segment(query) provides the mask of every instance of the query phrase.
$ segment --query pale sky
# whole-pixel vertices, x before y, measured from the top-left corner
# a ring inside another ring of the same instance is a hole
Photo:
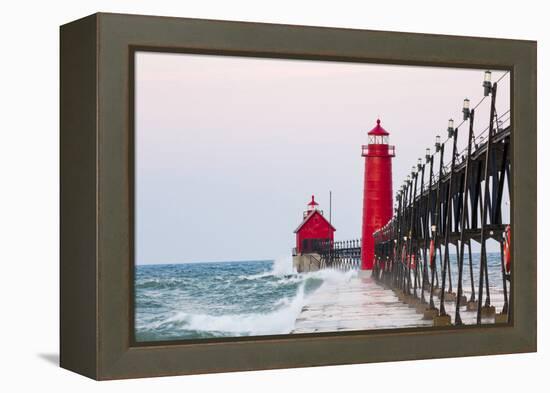
[[[446,139],[447,120],[454,117],[456,126],[462,121],[462,101],[469,98],[473,107],[483,96],[482,82],[484,70],[476,70],[293,60],[263,59],[221,56],[139,52],[136,56],[136,262],[141,264],[272,259],[290,255],[295,242],[294,229],[301,223],[302,212],[313,193],[327,215],[329,189],[333,194],[332,222],[336,228],[336,241],[360,238],[361,228],[364,160],[361,156],[361,145],[367,143],[367,132],[373,128],[379,116],[382,125],[390,134],[390,144],[396,145],[396,156],[393,160],[394,193],[429,146],[432,150],[437,133]],[[504,114],[510,107],[509,74],[498,85],[497,114]],[[476,111],[476,135],[487,127],[489,118],[489,98]],[[459,149],[466,144],[467,122],[459,129]],[[496,81],[505,72],[493,71],[492,80]]]

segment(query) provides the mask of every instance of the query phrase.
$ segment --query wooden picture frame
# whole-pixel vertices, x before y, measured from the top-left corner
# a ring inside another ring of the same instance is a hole
[[[99,13],[61,26],[61,170],[61,233],[60,362],[62,367],[97,380],[235,371],[498,354],[536,351],[537,325],[536,268],[537,189],[536,174],[536,42],[529,41],[313,27]],[[133,53],[139,49],[167,52],[233,55],[257,57],[509,70],[511,74],[512,154],[512,197],[513,258],[519,262],[513,265],[513,315],[510,325],[450,327],[415,329],[235,338],[205,342],[136,343],[133,337],[133,132]]]

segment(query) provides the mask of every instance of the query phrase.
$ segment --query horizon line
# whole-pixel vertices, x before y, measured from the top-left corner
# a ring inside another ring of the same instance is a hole
[[[240,262],[238,263],[261,262],[272,262],[276,259],[246,259],[244,260],[227,260],[219,261],[221,260],[215,261],[201,261],[179,262],[175,262],[153,263],[135,263],[134,266],[149,266],[156,265],[154,266],[163,265],[168,265],[191,264],[203,264],[226,263],[233,263]]]

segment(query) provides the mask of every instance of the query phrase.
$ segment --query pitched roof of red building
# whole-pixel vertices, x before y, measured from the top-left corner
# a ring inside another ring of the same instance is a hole
[[[302,222],[296,229],[293,233],[297,233],[311,218],[317,214],[319,215],[319,217],[327,223],[333,231],[336,231],[336,228],[330,224],[328,220],[321,214],[319,210],[312,210],[306,217]]]
[[[389,135],[389,131],[388,133],[380,124],[380,119],[377,119],[377,124],[372,130],[368,132],[368,135],[382,136],[386,136]]]

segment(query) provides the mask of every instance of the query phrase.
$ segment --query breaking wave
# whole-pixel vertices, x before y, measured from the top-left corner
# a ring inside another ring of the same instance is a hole
[[[256,335],[288,334],[294,329],[295,321],[313,293],[321,291],[328,286],[348,281],[357,273],[353,271],[342,272],[330,269],[306,273],[297,273],[293,268],[291,258],[282,258],[269,262],[242,263],[196,264],[182,269],[182,265],[164,265],[165,274],[158,274],[153,267],[148,271],[139,271],[136,280],[136,338],[140,341],[146,341]],[[185,279],[179,279],[180,287],[166,286],[163,277],[172,284],[185,272]],[[162,306],[158,308],[150,305],[153,299]],[[155,290],[153,283],[159,285]],[[158,277],[150,277],[156,273]]]

